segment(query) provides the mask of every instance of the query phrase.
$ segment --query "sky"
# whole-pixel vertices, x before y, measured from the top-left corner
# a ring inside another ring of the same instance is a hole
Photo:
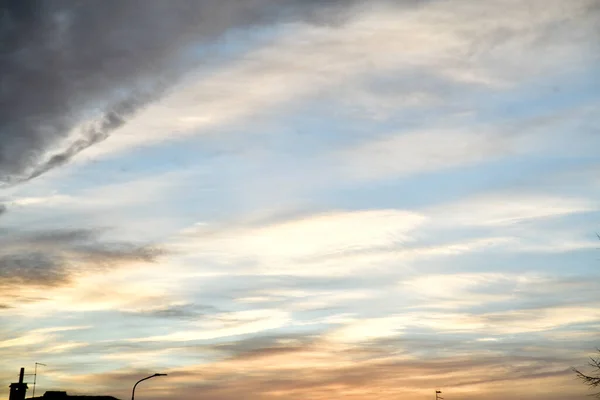
[[[438,389],[446,400],[584,400],[592,392],[576,378],[570,367],[583,368],[600,343],[600,124],[600,2],[596,0],[181,0],[170,2],[159,0],[8,0],[0,3],[0,377],[2,400],[23,366],[29,374],[39,361],[36,394],[54,390],[128,398],[135,381],[156,372],[169,374],[140,384],[135,395],[145,399],[432,399]]]

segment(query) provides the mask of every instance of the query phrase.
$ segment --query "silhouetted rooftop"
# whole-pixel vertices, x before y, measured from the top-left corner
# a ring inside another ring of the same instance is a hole
[[[79,399],[84,400],[120,400],[116,398],[111,396],[101,396],[79,395],[68,395],[67,392],[61,391],[47,391],[43,396],[27,399],[30,400],[72,400],[70,399],[77,400]]]

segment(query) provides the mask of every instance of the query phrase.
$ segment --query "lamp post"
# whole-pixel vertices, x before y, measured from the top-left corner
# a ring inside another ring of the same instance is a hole
[[[435,396],[436,400],[442,400],[444,399],[440,396],[439,396],[442,392],[438,390],[435,391],[436,398]]]
[[[132,395],[131,400],[134,400],[135,390],[137,385],[141,382],[145,380],[160,376],[167,376],[167,374],[156,373],[152,375],[137,381],[133,387],[132,391]]]

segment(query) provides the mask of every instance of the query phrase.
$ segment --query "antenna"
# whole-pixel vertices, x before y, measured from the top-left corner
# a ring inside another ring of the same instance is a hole
[[[33,390],[32,397],[35,397],[36,379],[37,379],[37,369],[38,365],[42,366],[46,366],[48,365],[36,362],[35,364],[34,375]]]

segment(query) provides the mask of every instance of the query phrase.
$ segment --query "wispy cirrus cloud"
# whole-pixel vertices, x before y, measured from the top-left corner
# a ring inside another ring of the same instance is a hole
[[[508,226],[525,222],[554,218],[581,213],[598,211],[598,203],[592,199],[565,195],[559,196],[533,192],[529,193],[523,192],[488,193],[457,201],[453,203],[441,205],[438,209],[431,209],[431,215],[437,222],[455,226],[459,225],[476,226]]]
[[[83,85],[56,90],[56,104],[48,107],[46,91],[10,117],[46,116],[0,125],[32,129],[23,137],[0,133],[0,179],[8,181],[34,174],[37,166],[63,165],[60,173],[45,174],[31,182],[2,189],[0,215],[0,357],[9,365],[0,371],[0,381],[13,379],[13,365],[27,365],[29,356],[51,366],[43,374],[45,386],[127,397],[133,382],[156,371],[169,373],[168,379],[150,381],[144,396],[219,399],[284,397],[315,398],[423,398],[431,394],[433,381],[450,397],[572,400],[585,393],[568,372],[594,347],[600,322],[593,221],[598,215],[596,83],[598,9],[593,0],[558,1],[378,1],[361,3],[252,0],[246,2],[182,3],[174,8],[152,1],[136,15],[137,2],[116,5],[109,14],[100,4],[78,6],[76,12],[55,13],[56,2],[42,6],[40,34],[48,33],[28,55],[40,65],[62,67],[40,74],[51,92],[61,69]],[[99,53],[70,60],[83,41],[73,36],[88,21],[94,22],[84,38],[97,35]],[[100,59],[108,62],[79,79],[80,63]],[[13,71],[27,89],[40,83],[26,81],[36,70]],[[112,114],[111,106],[122,101],[126,115]],[[144,94],[164,84],[168,90],[145,99]],[[26,104],[33,95],[21,93],[13,105]]]
[[[351,109],[364,109],[362,97],[348,95],[353,93],[368,93],[368,78],[376,73],[381,74],[391,73],[420,81],[440,80],[440,84],[430,88],[414,87],[398,88],[397,92],[408,98],[434,99],[446,97],[453,85],[480,86],[497,90],[513,86],[519,81],[541,73],[551,76],[567,66],[557,61],[566,57],[585,58],[590,44],[583,41],[580,47],[573,47],[571,41],[556,33],[571,26],[576,34],[594,32],[595,12],[587,13],[594,6],[588,1],[580,1],[566,7],[562,4],[534,2],[528,10],[515,3],[508,6],[500,2],[489,2],[484,6],[472,7],[470,3],[460,2],[452,7],[445,3],[431,2],[424,6],[409,2],[404,8],[384,1],[374,3],[373,7],[353,9],[339,26],[295,24],[280,27],[280,35],[272,41],[250,51],[231,65],[216,71],[202,70],[171,95],[152,106],[135,118],[110,141],[89,151],[91,157],[150,143],[157,143],[174,138],[241,123],[250,117],[264,115],[272,110],[281,110],[281,105],[294,104],[299,100],[331,95],[343,99]],[[497,16],[491,25],[482,21],[491,13]],[[539,41],[547,44],[547,51],[540,53]],[[548,43],[547,35],[555,34],[558,40]],[[143,138],[137,135],[139,131],[147,132]],[[361,56],[357,57],[356,48],[361,48]],[[522,66],[539,65],[530,70]],[[535,63],[534,57],[545,62]],[[543,7],[544,12],[532,12]],[[339,96],[339,90],[349,93]],[[237,82],[245,82],[243,89]],[[358,82],[353,87],[348,81]],[[563,23],[557,29],[557,20]]]
[[[439,386],[467,398],[476,398],[478,392],[484,390],[494,398],[502,398],[510,393],[505,384],[510,380],[520,391],[527,385],[537,384],[560,399],[574,389],[574,382],[568,383],[568,370],[562,366],[566,359],[560,356],[548,357],[543,354],[544,348],[533,354],[505,356],[483,351],[473,354],[469,357],[441,357],[423,360],[411,357],[407,354],[389,354],[384,347],[370,346],[342,352],[327,347],[327,343],[300,340],[286,345],[284,337],[270,342],[265,342],[249,351],[243,351],[220,363],[169,370],[169,376],[178,387],[182,397],[199,391],[218,399],[234,398],[241,393],[248,393],[249,398],[260,398],[277,395],[300,396],[309,394],[314,398],[323,399],[331,396],[368,397],[378,394],[388,396],[402,395],[408,398],[418,398],[430,392],[420,386],[426,381],[435,380]],[[80,376],[70,378],[75,382],[85,379],[101,387],[115,387],[120,382],[130,381],[134,375],[143,373],[133,371],[99,376]],[[163,382],[154,386],[153,395],[160,396],[169,392],[169,383]]]
[[[315,258],[339,255],[349,252],[382,248],[409,240],[409,233],[423,223],[424,217],[418,214],[399,210],[374,210],[372,211],[342,212],[327,213],[261,226],[251,226],[227,227],[223,230],[200,225],[172,244],[173,248],[182,253],[190,252],[193,247],[195,256],[218,257],[224,262],[231,262],[247,260],[258,262],[257,267],[265,273],[279,273],[309,274],[320,273],[307,263],[303,267],[297,263]],[[329,274],[334,271],[330,268],[321,272]],[[343,268],[347,274],[349,269]]]

